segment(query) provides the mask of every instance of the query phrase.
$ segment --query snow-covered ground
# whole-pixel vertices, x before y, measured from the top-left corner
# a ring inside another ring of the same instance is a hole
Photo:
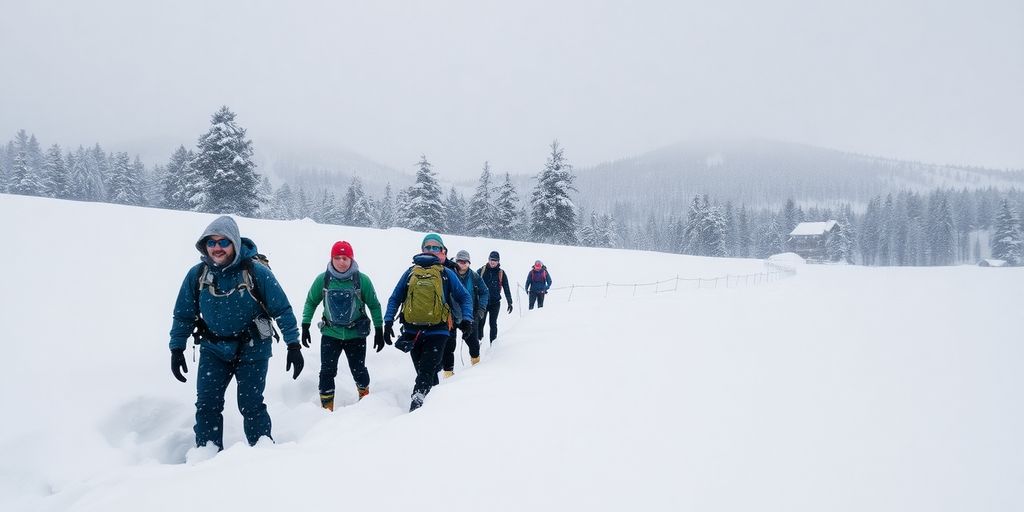
[[[225,452],[191,449],[195,364],[189,356],[189,383],[180,385],[170,374],[167,335],[173,301],[185,272],[198,258],[192,243],[214,216],[0,195],[0,268],[7,270],[0,286],[0,325],[5,333],[0,388],[0,509],[5,510],[542,510],[927,511],[1024,510],[1024,414],[1020,397],[1024,382],[1020,319],[1024,269],[799,266],[795,277],[775,280],[679,281],[679,286],[575,288],[552,292],[543,310],[518,311],[501,317],[502,334],[475,368],[457,357],[455,376],[434,389],[422,410],[406,413],[414,374],[408,356],[392,348],[368,355],[372,393],[360,403],[344,363],[338,377],[338,408],[333,414],[320,410],[316,394],[319,338],[297,382],[284,371],[283,345],[275,346],[266,394],[277,444],[245,445],[231,386],[225,416]],[[466,248],[479,266],[497,248],[512,279],[520,284],[534,259],[544,259],[558,288],[572,284],[637,283],[765,272],[764,262],[444,237],[451,252]],[[310,282],[327,264],[330,245],[341,238],[352,242],[361,268],[386,298],[423,235],[398,229],[383,231],[239,218],[240,229],[269,257],[298,314]]]

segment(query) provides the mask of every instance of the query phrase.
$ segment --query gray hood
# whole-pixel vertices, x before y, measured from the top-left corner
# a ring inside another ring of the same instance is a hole
[[[331,262],[328,263],[327,268],[327,272],[329,272],[333,278],[340,280],[345,280],[351,278],[359,269],[357,262],[353,258],[350,268],[345,272],[338,272],[333,266]]]
[[[223,236],[231,241],[234,247],[235,253],[235,259],[226,267],[231,267],[237,263],[241,257],[242,249],[240,233],[236,221],[231,217],[226,215],[217,218],[207,227],[196,243],[195,246],[202,256],[203,260],[212,266],[212,261],[208,261],[208,257],[205,244],[205,239],[213,235]]]

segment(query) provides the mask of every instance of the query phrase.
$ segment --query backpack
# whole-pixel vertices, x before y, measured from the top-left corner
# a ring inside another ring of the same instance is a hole
[[[546,267],[542,267],[541,271],[539,273],[540,279],[537,279],[538,273],[536,270],[531,270],[531,281],[537,283],[546,283],[547,279],[547,274]]]
[[[444,295],[445,268],[440,263],[426,267],[415,265],[410,268],[407,286],[406,298],[402,304],[402,315],[405,323],[420,326],[429,326],[451,321],[450,309]]]
[[[341,289],[329,290],[329,283],[332,278],[330,271],[324,272],[323,288],[324,312],[323,322],[327,326],[343,326],[347,328],[353,328],[357,322],[363,318],[363,303],[361,291],[361,278],[359,272],[354,272],[352,276],[353,287],[349,289]]]
[[[209,271],[209,266],[204,263],[198,279],[198,292],[195,299],[195,311],[197,312],[196,329],[193,333],[194,343],[198,344],[200,336],[211,335],[199,312],[199,295],[204,287],[208,287],[211,294],[216,297],[226,297],[236,292],[243,293],[247,291],[251,298],[260,306],[264,314],[253,322],[262,336],[267,337],[273,336],[276,341],[280,341],[280,336],[270,321],[271,316],[264,302],[257,294],[256,282],[252,277],[250,270],[254,264],[261,264],[270,270],[269,260],[266,255],[257,254],[243,263],[242,272],[242,282],[226,293],[218,293],[212,275]]]
[[[502,269],[498,268],[498,289],[500,293],[503,283],[503,276],[504,274]],[[489,267],[485,265],[478,270],[478,274],[482,279],[484,271]]]

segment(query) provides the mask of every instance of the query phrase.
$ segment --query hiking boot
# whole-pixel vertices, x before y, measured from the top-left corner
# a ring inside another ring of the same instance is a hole
[[[368,386],[367,388],[363,388],[357,387],[357,391],[359,400],[360,400],[369,394]]]
[[[333,412],[334,408],[334,394],[327,395],[321,394],[320,396],[322,408]]]
[[[480,358],[479,356],[477,357],[471,357],[471,365],[476,365],[480,362]]]
[[[420,392],[416,392],[412,395],[410,407],[409,411],[412,412],[421,407],[423,404],[425,398],[425,394]]]
[[[452,377],[454,375],[454,371],[444,370],[443,373],[443,377],[447,379],[448,378]]]

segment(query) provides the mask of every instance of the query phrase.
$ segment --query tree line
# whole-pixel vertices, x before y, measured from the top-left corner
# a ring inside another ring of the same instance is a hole
[[[663,215],[649,214],[645,221],[617,221],[614,212],[582,211],[574,201],[576,177],[561,145],[555,140],[528,199],[522,200],[509,172],[498,177],[485,161],[476,188],[468,199],[453,187],[444,193],[428,157],[420,155],[414,185],[394,192],[389,184],[379,199],[366,194],[357,175],[340,198],[326,188],[312,192],[285,182],[273,190],[268,179],[257,172],[253,157],[253,145],[229,108],[223,107],[212,115],[210,129],[199,137],[195,149],[177,148],[166,164],[147,168],[140,159],[121,152],[106,153],[100,145],[65,152],[56,144],[43,151],[35,136],[20,130],[0,153],[0,190],[16,194],[239,215],[283,220],[307,218],[323,223],[377,228],[402,227],[418,231],[441,231],[451,234],[572,245],[627,248],[719,257],[763,257],[788,250],[788,235],[799,222],[837,220],[841,229],[825,241],[826,254],[831,260],[870,265],[946,265],[976,261],[983,255],[982,244],[987,235],[992,256],[1012,264],[1024,263],[1024,237],[1018,212],[1024,201],[1020,190],[937,188],[926,194],[910,190],[871,197],[865,205],[800,206],[793,198],[777,209],[716,202],[706,194],[670,204]]]

